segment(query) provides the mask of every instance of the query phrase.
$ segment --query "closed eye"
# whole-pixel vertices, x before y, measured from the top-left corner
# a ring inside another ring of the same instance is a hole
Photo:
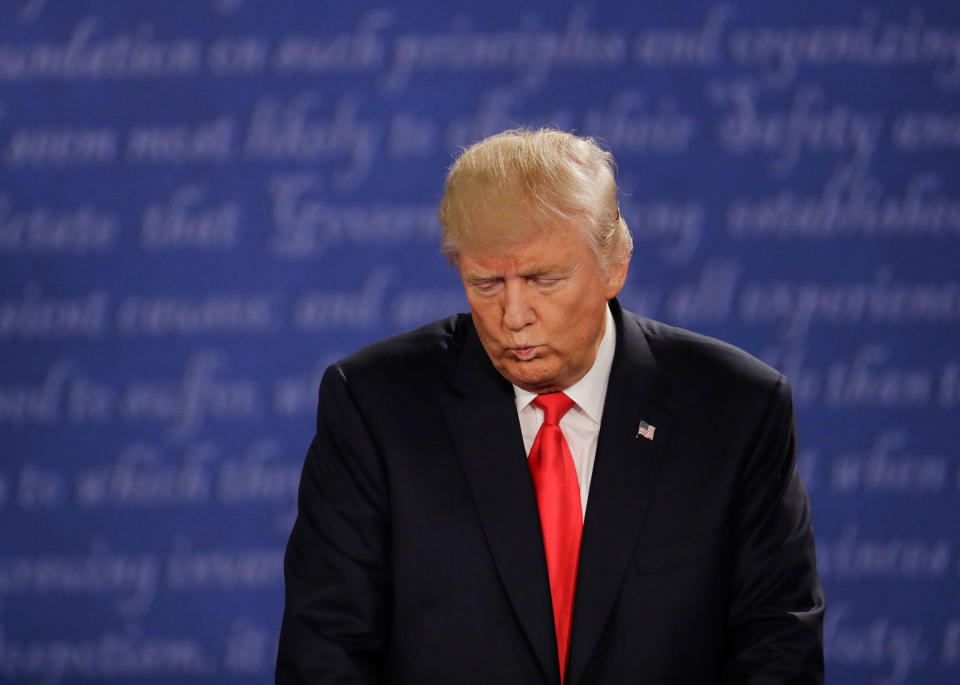
[[[552,288],[559,284],[563,279],[559,278],[536,278],[532,279],[537,286],[541,288],[547,289]]]
[[[491,294],[497,291],[502,282],[496,279],[492,280],[474,281],[469,284],[473,289],[482,294]]]

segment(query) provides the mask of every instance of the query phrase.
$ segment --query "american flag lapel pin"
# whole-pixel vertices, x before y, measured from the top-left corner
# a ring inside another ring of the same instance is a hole
[[[653,440],[656,428],[645,420],[641,420],[639,424],[637,433],[635,437],[643,437],[649,440]]]

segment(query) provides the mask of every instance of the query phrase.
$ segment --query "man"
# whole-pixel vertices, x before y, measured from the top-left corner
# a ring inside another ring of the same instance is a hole
[[[285,566],[287,597],[277,664],[277,683],[533,684],[670,683],[822,683],[822,593],[817,575],[807,496],[794,466],[795,438],[789,387],[782,375],[734,347],[625,312],[615,300],[626,278],[632,242],[617,206],[612,158],[592,141],[554,130],[504,132],[468,148],[450,170],[440,211],[444,251],[460,273],[472,311],[369,346],[328,369],[320,387],[317,432],[303,467],[298,517],[288,545]]]

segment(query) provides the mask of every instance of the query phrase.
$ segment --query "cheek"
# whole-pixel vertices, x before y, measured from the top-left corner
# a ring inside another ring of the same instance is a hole
[[[559,331],[561,339],[565,341],[568,347],[574,350],[593,350],[592,346],[600,329],[604,325],[605,305],[598,305],[596,298],[584,296],[571,303],[571,306],[564,311],[559,319]]]

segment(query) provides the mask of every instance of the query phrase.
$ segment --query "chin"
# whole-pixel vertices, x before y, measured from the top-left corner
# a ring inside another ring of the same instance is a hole
[[[541,393],[554,391],[557,387],[555,373],[552,373],[550,369],[542,368],[523,368],[517,369],[510,364],[500,372],[515,385],[531,392]]]

